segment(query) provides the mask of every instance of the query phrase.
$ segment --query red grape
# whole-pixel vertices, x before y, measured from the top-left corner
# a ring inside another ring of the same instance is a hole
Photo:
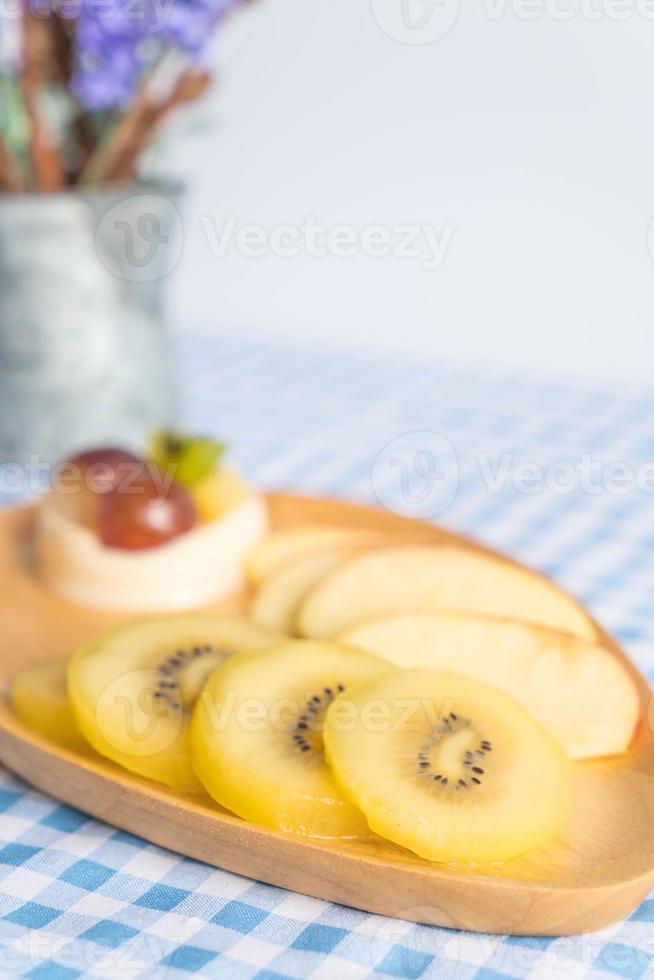
[[[104,494],[145,469],[145,462],[129,451],[112,447],[88,450],[75,455],[59,464],[55,469],[53,481],[53,494],[59,509],[71,519],[87,527],[96,528],[97,522],[99,495]]]
[[[103,494],[99,499],[98,525],[100,539],[106,546],[128,550],[144,550],[164,544],[189,531],[196,524],[196,510],[190,494],[178,484],[172,481],[166,482],[161,474],[151,466],[131,479]]]
[[[136,470],[145,468],[145,462],[133,453],[119,448],[110,447],[89,450],[79,453],[67,461],[70,465],[79,467],[84,482],[92,492],[103,493],[113,488],[120,482],[121,478]]]

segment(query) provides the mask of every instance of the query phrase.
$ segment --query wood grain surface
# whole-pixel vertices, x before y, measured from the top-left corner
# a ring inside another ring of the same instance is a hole
[[[399,918],[491,933],[562,935],[597,929],[628,913],[654,886],[654,742],[648,721],[651,691],[613,640],[602,633],[604,641],[636,678],[642,698],[643,721],[627,756],[574,764],[572,817],[559,836],[544,847],[503,864],[471,866],[435,865],[378,838],[346,842],[315,841],[289,836],[252,825],[219,808],[207,797],[185,797],[129,773],[90,752],[83,755],[64,750],[32,733],[10,711],[8,696],[11,675],[22,668],[69,654],[74,647],[122,617],[116,614],[80,608],[48,594],[40,584],[31,553],[32,509],[0,514],[0,620],[3,640],[0,668],[5,693],[0,703],[0,759],[13,771],[45,792],[114,825],[171,850],[240,874],[335,902]],[[397,530],[429,540],[474,544],[453,534],[383,512],[338,501],[271,495],[269,501],[274,527],[319,523]],[[242,595],[219,607],[232,611],[243,607]]]

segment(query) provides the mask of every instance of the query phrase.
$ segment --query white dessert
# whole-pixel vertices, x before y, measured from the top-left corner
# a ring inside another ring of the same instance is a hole
[[[47,587],[69,601],[86,606],[145,611],[183,610],[201,606],[228,596],[244,586],[246,555],[268,530],[268,514],[265,499],[252,494],[215,521],[197,526],[174,540],[155,548],[141,551],[127,551],[105,546],[94,532],[76,523],[64,514],[52,500],[46,500],[39,509],[37,536],[37,555],[39,572]]]

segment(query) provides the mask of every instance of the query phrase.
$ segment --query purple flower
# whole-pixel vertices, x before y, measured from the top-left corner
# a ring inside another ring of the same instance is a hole
[[[195,57],[201,56],[208,42],[211,33],[217,22],[227,10],[235,5],[234,0],[172,0],[167,5],[167,14],[163,28],[163,33],[168,43],[175,45]]]
[[[72,80],[72,91],[87,109],[100,110],[125,106],[132,99],[142,72],[142,65],[133,45],[126,43],[116,43],[100,47],[88,47],[78,54],[79,59]]]
[[[72,82],[73,91],[86,109],[95,110],[124,107],[133,98],[145,71],[164,53],[176,50],[183,52],[194,62],[201,58],[217,23],[240,0],[124,0],[83,0],[78,10],[74,49],[75,65]],[[61,6],[72,0],[57,0]]]

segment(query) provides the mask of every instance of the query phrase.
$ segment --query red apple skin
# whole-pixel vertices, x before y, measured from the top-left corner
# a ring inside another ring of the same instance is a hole
[[[63,461],[55,467],[52,483],[52,498],[60,511],[73,521],[91,529],[97,530],[99,497],[114,488],[124,480],[126,482],[136,474],[142,472],[146,466],[145,461],[129,451],[115,447],[99,447],[75,455]]]
[[[111,489],[99,497],[98,514],[98,531],[100,539],[105,546],[122,550],[139,551],[158,547],[171,541],[192,529],[197,521],[195,506],[189,493],[181,486],[173,481],[166,481],[162,475],[155,472],[151,466],[132,479]]]

